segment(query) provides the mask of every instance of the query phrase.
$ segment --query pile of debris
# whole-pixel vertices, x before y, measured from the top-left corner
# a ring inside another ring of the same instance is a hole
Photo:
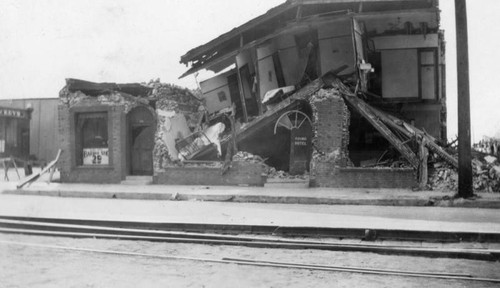
[[[161,83],[159,78],[151,81],[145,85],[151,88],[150,100],[155,101],[157,110],[170,111],[183,114],[186,118],[189,127],[193,130],[198,130],[203,117],[205,114],[205,110],[203,105],[201,99],[196,96],[197,91],[193,91],[187,88],[183,88],[172,84],[165,83]]]
[[[484,160],[482,161],[477,157],[472,160],[473,178],[473,186],[476,191],[496,192],[500,192],[500,165],[497,158],[488,154],[487,156],[481,158]]]
[[[489,155],[485,155],[482,153],[474,153],[472,162],[473,182],[473,190],[479,192],[500,192],[500,163],[496,157]],[[448,164],[440,162],[435,162],[431,171],[430,169],[429,178],[429,185],[432,190],[443,191],[457,191],[458,187],[458,171]]]
[[[233,161],[242,161],[250,163],[264,163],[265,159],[257,155],[252,154],[244,151],[238,151],[232,158]]]
[[[268,166],[265,172],[267,174],[267,178],[282,179],[296,179],[307,180],[309,176],[307,172],[305,174],[299,175],[291,175],[288,173],[284,171],[280,170],[276,170],[276,168]]]

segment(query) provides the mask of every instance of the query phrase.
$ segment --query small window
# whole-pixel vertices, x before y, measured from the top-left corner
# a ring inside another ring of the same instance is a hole
[[[220,102],[224,102],[227,101],[226,93],[224,91],[220,91],[219,93],[218,91],[218,95],[217,93]]]
[[[77,152],[78,164],[84,166],[105,165],[109,165],[108,127],[107,112],[95,112],[91,113],[81,113],[77,114]]]

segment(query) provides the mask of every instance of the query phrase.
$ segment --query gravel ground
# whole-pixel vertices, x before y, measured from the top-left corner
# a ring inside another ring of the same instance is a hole
[[[373,275],[354,273],[296,269],[261,267],[200,261],[135,256],[115,255],[8,244],[3,241],[95,249],[162,255],[216,259],[227,257],[341,266],[438,272],[448,272],[469,274],[477,277],[496,278],[500,275],[500,267],[499,263],[458,259],[435,259],[420,257],[377,255],[372,253],[342,252],[311,250],[263,249],[245,247],[163,243],[136,241],[61,238],[6,234],[0,234],[0,287],[316,287],[499,287],[495,283],[423,278]]]

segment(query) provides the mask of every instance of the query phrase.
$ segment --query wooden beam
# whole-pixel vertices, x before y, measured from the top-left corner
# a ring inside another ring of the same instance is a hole
[[[344,99],[351,104],[352,107],[354,108],[378,131],[402,154],[416,170],[419,166],[419,161],[414,152],[395,135],[380,119],[370,108],[365,102],[354,95],[346,95],[342,93]]]
[[[52,168],[57,163],[62,152],[62,151],[60,148],[57,153],[56,158],[47,165],[41,172],[31,175],[24,179],[17,185],[17,189],[19,189],[23,187],[25,185],[29,183],[31,183],[37,180],[40,176],[44,174]]]
[[[236,66],[238,80],[238,84],[240,97],[243,113],[243,119],[245,123],[248,122],[248,114],[246,104],[246,100],[243,85],[241,74],[238,65],[236,65],[237,67]],[[235,63],[237,62],[235,58]]]
[[[443,148],[436,143],[435,139],[419,129],[401,120],[396,117],[378,110],[375,108],[371,107],[372,110],[377,116],[382,121],[387,125],[392,128],[397,130],[409,138],[418,136],[419,138],[427,140],[425,142],[426,147],[436,154],[437,154],[450,164],[457,168],[458,168],[458,160],[454,157],[446,152]]]
[[[424,138],[420,140],[419,151],[419,156],[420,160],[419,171],[419,183],[420,189],[424,190],[425,189],[427,188],[428,178],[428,150],[426,146],[426,139]]]

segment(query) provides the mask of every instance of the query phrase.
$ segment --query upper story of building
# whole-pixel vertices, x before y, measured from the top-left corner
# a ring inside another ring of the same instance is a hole
[[[208,111],[212,113],[234,105],[242,122],[247,122],[249,118],[265,112],[264,97],[268,92],[279,87],[300,87],[332,70],[349,79],[372,98],[367,101],[402,107],[414,111],[432,111],[437,124],[446,121],[439,116],[444,106],[444,45],[443,34],[440,30],[439,0],[289,0],[284,3],[212,40],[189,51],[179,61],[189,66],[183,77],[204,69],[217,73],[215,77],[201,82],[201,88]],[[412,116],[409,120],[424,121],[426,117]],[[435,135],[439,138],[439,125],[436,125]]]

